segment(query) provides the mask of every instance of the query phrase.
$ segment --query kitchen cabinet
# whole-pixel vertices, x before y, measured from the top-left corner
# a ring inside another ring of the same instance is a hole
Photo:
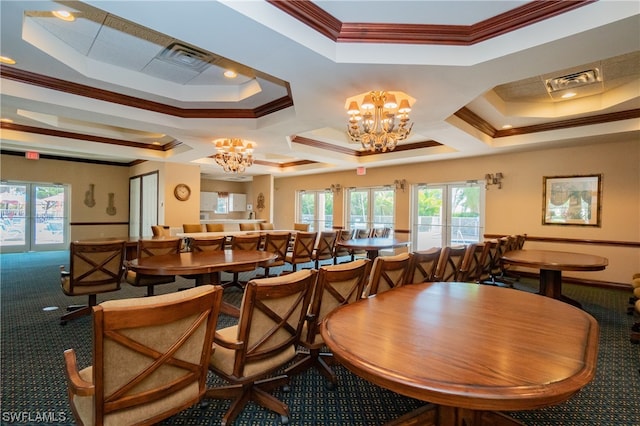
[[[246,194],[230,193],[228,201],[228,208],[229,212],[241,212],[246,211],[246,205],[247,203],[246,198]]]
[[[210,211],[212,212],[216,210],[218,202],[218,192],[200,192],[200,211]]]

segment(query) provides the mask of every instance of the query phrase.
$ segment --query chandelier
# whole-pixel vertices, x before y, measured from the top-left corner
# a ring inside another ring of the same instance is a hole
[[[254,145],[252,142],[245,142],[241,139],[234,138],[230,139],[218,140],[214,143],[217,151],[214,157],[217,164],[221,166],[225,172],[238,173],[244,172],[246,168],[252,166],[254,161],[253,157]]]
[[[382,152],[394,150],[398,142],[406,139],[409,135],[413,125],[410,121],[409,114],[411,108],[407,94],[400,92],[371,91],[371,92],[347,99],[349,119],[347,134],[352,142],[361,143],[362,147],[373,152],[378,151]],[[396,94],[402,97],[399,105],[396,100]],[[359,107],[356,98],[363,98]],[[399,120],[396,126],[396,118]]]

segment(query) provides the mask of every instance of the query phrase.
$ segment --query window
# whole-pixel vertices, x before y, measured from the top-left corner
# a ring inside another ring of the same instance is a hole
[[[395,222],[394,216],[395,210],[395,190],[385,187],[377,187],[375,188],[353,188],[347,190],[347,220],[349,229],[367,229],[387,227],[392,229]]]
[[[484,232],[484,193],[483,188],[479,183],[467,183],[436,185],[418,185],[413,188],[413,215],[414,220],[412,232],[413,238],[413,250],[423,250],[433,247],[441,247],[479,242]]]
[[[297,199],[298,205],[296,223],[309,223],[309,230],[313,232],[319,232],[333,229],[333,193],[328,191],[299,191]]]

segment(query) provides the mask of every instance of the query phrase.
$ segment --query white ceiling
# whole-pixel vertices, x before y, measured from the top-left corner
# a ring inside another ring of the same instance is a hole
[[[525,26],[511,25],[506,33],[472,44],[398,42],[388,30],[406,24],[446,25],[459,30],[529,5],[523,1],[313,1],[338,23],[397,24],[385,27],[384,43],[336,41],[266,1],[97,1],[77,2],[1,1],[1,55],[16,59],[16,65],[2,65],[1,118],[14,120],[2,128],[2,149],[9,151],[37,150],[43,154],[127,163],[139,160],[167,161],[200,164],[202,174],[214,178],[228,178],[209,156],[216,153],[211,140],[235,136],[255,142],[257,163],[245,172],[246,177],[268,173],[283,176],[474,156],[588,142],[616,140],[622,133],[640,139],[640,4],[635,1],[597,1]],[[358,155],[359,146],[347,141],[345,98],[371,90],[401,90],[416,99],[411,116],[414,125],[411,137],[403,145],[435,141],[435,146],[400,150],[382,155]],[[556,101],[545,90],[544,80],[596,68],[602,81],[584,88],[584,94],[570,100]],[[74,22],[61,22],[48,11],[66,9],[78,14]],[[237,68],[242,76],[232,81],[220,77],[223,68]],[[160,58],[167,45],[170,56],[177,52],[178,63]],[[193,69],[179,63],[202,54],[205,62],[193,60]],[[510,134],[500,130],[505,123],[516,127]]]

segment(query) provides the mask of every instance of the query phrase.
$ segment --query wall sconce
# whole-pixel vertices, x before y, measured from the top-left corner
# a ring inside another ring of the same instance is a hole
[[[406,179],[402,179],[400,180],[396,179],[395,181],[394,179],[394,183],[396,190],[402,190],[403,192],[405,191],[406,183]]]
[[[498,189],[502,189],[502,180],[504,176],[501,172],[498,172],[494,174],[486,174],[485,177],[485,187],[487,190],[489,186],[493,185],[497,185]]]
[[[329,190],[333,193],[337,193],[341,192],[342,188],[340,184],[331,184]]]

